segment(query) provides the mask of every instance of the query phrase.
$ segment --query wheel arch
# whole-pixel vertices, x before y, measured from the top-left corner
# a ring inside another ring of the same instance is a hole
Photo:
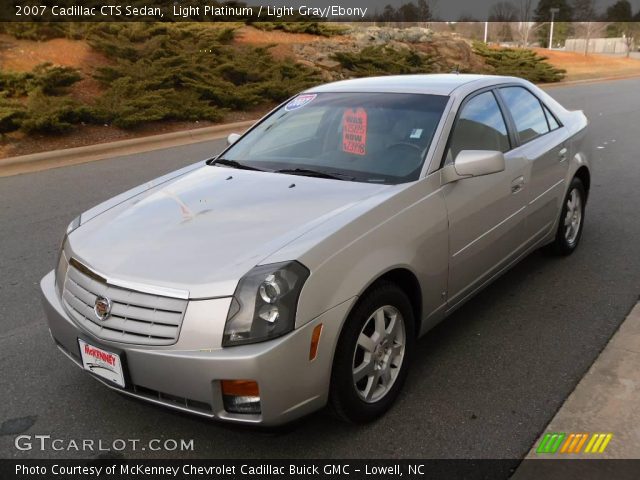
[[[359,300],[371,290],[381,283],[388,282],[397,286],[407,295],[412,306],[415,324],[415,333],[417,337],[420,331],[422,318],[423,306],[423,295],[421,285],[415,273],[408,268],[399,266],[381,273],[368,284],[358,296]],[[349,313],[354,309],[358,302],[355,302]]]
[[[578,168],[573,177],[580,179],[584,187],[585,191],[586,199],[588,200],[591,183],[591,175],[589,170],[584,164]]]

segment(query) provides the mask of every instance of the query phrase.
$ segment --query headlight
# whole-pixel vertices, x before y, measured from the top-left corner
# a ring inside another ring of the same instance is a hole
[[[309,271],[298,262],[293,261],[255,267],[239,281],[231,303],[226,321],[222,345],[227,346],[260,342],[281,336],[293,330],[298,299],[303,285],[309,275]]]
[[[55,285],[57,286],[59,294],[62,295],[62,290],[65,280],[66,273],[68,265],[67,261],[64,255],[64,248],[68,235],[80,226],[81,222],[81,217],[80,215],[75,218],[72,221],[68,226],[62,240],[58,255],[56,266]]]

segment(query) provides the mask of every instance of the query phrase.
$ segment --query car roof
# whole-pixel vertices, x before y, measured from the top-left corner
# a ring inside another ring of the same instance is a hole
[[[479,88],[487,83],[503,83],[518,80],[514,77],[509,77],[493,75],[459,74],[421,74],[372,77],[340,81],[322,85],[312,88],[307,91],[312,93],[331,92],[364,92],[399,93],[415,93],[439,95],[449,95],[460,86],[478,83]]]

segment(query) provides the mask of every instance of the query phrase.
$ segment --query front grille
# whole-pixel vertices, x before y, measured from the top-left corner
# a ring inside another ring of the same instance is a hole
[[[177,341],[187,303],[185,300],[150,294],[113,286],[91,277],[79,270],[72,261],[68,267],[62,294],[63,303],[75,321],[98,338],[115,342],[145,345],[170,345]],[[94,312],[95,301],[98,296],[109,298],[112,303],[111,315],[105,320],[100,320]]]

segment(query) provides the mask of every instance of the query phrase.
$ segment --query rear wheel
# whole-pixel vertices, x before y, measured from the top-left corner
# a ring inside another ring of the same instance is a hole
[[[335,413],[344,420],[359,423],[370,421],[384,414],[394,402],[406,377],[415,337],[413,311],[409,300],[404,292],[392,283],[382,283],[364,295],[349,317],[342,331],[335,354],[330,389],[330,404]]]
[[[571,183],[565,198],[558,228],[554,242],[547,246],[547,250],[551,253],[558,255],[570,255],[577,247],[581,238],[584,223],[586,196],[584,187],[582,181],[578,178],[574,178]]]

